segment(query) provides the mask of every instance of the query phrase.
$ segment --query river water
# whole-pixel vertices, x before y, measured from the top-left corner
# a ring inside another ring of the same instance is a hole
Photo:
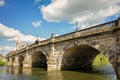
[[[21,69],[17,68],[5,67],[0,66],[0,80],[117,80],[116,76],[112,67],[110,64],[108,64],[106,65],[97,67],[93,67],[93,70],[91,71],[67,71],[68,70],[61,71],[47,72],[46,70],[39,68],[24,69],[20,68]]]

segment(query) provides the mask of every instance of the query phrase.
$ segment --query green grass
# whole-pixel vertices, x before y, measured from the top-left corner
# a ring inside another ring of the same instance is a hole
[[[0,66],[4,66],[7,65],[7,62],[3,61],[0,59]]]
[[[101,52],[100,54],[96,56],[95,60],[93,62],[93,66],[99,66],[104,65],[109,63],[109,61],[107,57],[105,57]]]

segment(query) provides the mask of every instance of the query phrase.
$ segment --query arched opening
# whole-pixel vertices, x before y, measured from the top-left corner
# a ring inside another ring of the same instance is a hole
[[[23,55],[20,55],[19,58],[19,67],[23,67],[23,63],[24,59]]]
[[[95,58],[95,57],[101,52],[96,49],[90,46],[86,45],[81,45],[79,46],[75,46],[71,48],[68,49],[68,51],[67,49],[63,55],[62,63],[62,67],[60,68],[65,69],[91,69],[92,67],[93,61]]]
[[[80,46],[75,46],[70,48],[66,50],[62,57],[61,69],[64,70],[72,70],[83,71],[96,74],[105,75],[109,76],[110,77],[112,76],[115,80],[116,78],[116,76],[115,69],[112,63],[111,62],[110,55],[104,53],[101,55],[100,51],[99,51],[96,49],[90,46],[86,45],[78,45]],[[98,66],[93,64],[96,64],[94,63],[95,59],[99,59],[97,61],[99,60],[98,64],[99,63],[100,65]],[[107,60],[108,64],[104,65],[103,66],[104,62],[102,61],[105,61],[105,64]]]
[[[47,68],[47,60],[45,55],[40,51],[36,51],[32,56],[32,67],[38,67],[43,68]]]

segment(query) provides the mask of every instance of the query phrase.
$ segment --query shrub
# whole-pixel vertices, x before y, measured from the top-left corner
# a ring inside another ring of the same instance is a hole
[[[106,57],[101,53],[99,54],[98,54],[93,62],[93,66],[99,66],[104,65],[109,63],[109,61],[107,57]]]
[[[0,59],[0,66],[4,66],[7,65],[7,62],[3,61]]]

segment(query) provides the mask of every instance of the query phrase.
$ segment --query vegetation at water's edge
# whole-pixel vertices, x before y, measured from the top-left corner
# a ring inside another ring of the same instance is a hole
[[[2,61],[0,58],[0,66],[4,66],[8,64],[7,63],[6,61]]]
[[[101,53],[100,54],[96,56],[95,60],[93,62],[93,66],[98,66],[108,64],[109,62],[108,58],[106,57]]]

